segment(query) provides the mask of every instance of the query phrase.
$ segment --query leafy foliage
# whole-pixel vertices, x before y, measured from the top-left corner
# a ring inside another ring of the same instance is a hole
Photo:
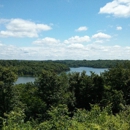
[[[34,83],[20,84],[14,85],[16,77],[16,70],[12,67],[10,68],[0,67],[0,99],[1,107],[0,105],[1,127],[4,130],[22,130],[20,129],[29,130],[66,130],[64,129],[73,130],[103,130],[101,129],[110,130],[130,130],[130,68],[129,64],[126,64],[126,67],[119,65],[106,71],[100,75],[93,73],[91,75],[87,75],[86,72],[78,73],[61,73],[60,75],[50,69],[49,71],[45,70],[42,70]]]
[[[22,110],[14,111],[11,112],[7,115],[5,115],[9,118],[3,120],[3,130],[22,130],[20,129],[29,130],[67,130],[65,129],[72,130],[103,130],[101,129],[110,130],[129,130],[130,128],[130,109],[128,108],[124,111],[119,113],[119,114],[114,115],[111,113],[110,112],[110,107],[107,107],[103,109],[103,112],[98,105],[93,105],[91,111],[89,111],[78,109],[77,110],[72,118],[69,117],[68,114],[67,106],[65,105],[60,105],[56,107],[52,107],[50,111],[48,111],[48,112],[51,117],[50,119],[40,123],[41,124],[38,124],[35,122],[34,121],[30,122],[31,121],[24,122],[24,120],[25,116],[23,111]]]
[[[9,112],[11,109],[12,104],[11,106],[11,100],[13,96],[12,93],[13,84],[17,77],[15,73],[12,71],[16,71],[15,70],[14,68],[10,68],[0,67],[0,104],[1,102],[0,109],[0,116],[2,116],[4,112]]]
[[[0,60],[0,66],[11,67],[15,67],[17,70],[18,75],[21,76],[38,76],[41,72],[43,70],[53,71],[59,74],[60,73],[64,71],[68,71],[69,69],[70,68],[66,65],[59,63],[55,63],[51,61],[34,61],[18,60]]]

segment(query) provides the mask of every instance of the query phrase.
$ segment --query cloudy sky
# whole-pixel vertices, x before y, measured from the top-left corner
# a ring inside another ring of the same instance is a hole
[[[14,59],[37,60],[60,60],[69,59],[80,60],[84,59],[88,60],[107,59],[130,59],[130,0],[9,0],[0,0],[0,59]]]

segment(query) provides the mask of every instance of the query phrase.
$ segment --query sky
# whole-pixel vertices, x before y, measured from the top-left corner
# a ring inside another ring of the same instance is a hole
[[[85,60],[111,59],[130,60],[130,0],[0,0],[0,59],[34,60]]]

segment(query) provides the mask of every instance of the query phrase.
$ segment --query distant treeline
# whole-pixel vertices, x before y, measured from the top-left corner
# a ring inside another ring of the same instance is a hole
[[[58,74],[62,72],[68,71],[71,69],[68,67],[85,67],[102,68],[111,68],[121,64],[124,65],[122,64],[130,63],[130,61],[128,60],[57,60],[53,61],[51,60],[43,61],[39,61],[23,60],[0,60],[0,66],[7,67],[14,67],[16,70],[19,76],[38,76],[41,72],[43,70],[51,71],[56,73]]]
[[[54,62],[59,63],[61,63],[66,65],[70,67],[86,67],[101,68],[111,68],[116,66],[120,64],[124,65],[122,64],[126,63],[130,63],[130,61],[128,60],[58,60]]]
[[[15,68],[19,76],[37,76],[43,71],[41,70],[46,70],[51,71],[57,73],[57,74],[62,72],[64,71],[68,71],[69,69],[69,67],[67,65],[59,63],[56,63],[52,61],[38,61],[22,60],[0,60],[0,66],[7,67],[11,67]]]

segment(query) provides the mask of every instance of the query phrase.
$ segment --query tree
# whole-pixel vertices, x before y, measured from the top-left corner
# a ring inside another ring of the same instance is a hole
[[[112,91],[113,90],[122,91],[123,93],[123,97],[126,102],[126,104],[130,104],[130,64],[125,64],[123,65],[119,65],[113,68],[109,69],[109,71],[106,71],[103,75],[105,83],[107,86],[111,86]]]
[[[17,75],[15,73],[15,69],[11,68],[0,67],[0,117],[4,117],[4,113],[8,113],[12,108],[12,99],[13,95],[12,90],[13,85],[17,77]],[[0,122],[0,126],[2,124],[1,120]]]
[[[6,112],[9,112],[11,108],[12,104],[11,106],[11,102],[12,96],[13,98],[12,91],[13,85],[17,78],[17,76],[15,72],[15,69],[11,68],[0,67],[0,104],[1,102],[0,109],[0,116],[4,116],[2,115]]]
[[[42,71],[41,75],[39,76],[35,83],[35,84],[38,88],[38,92],[41,99],[46,103],[47,107],[50,107],[51,105],[55,105],[58,101],[60,97],[59,98],[58,91],[59,89],[58,88],[57,75],[55,73],[48,71]]]
[[[34,120],[36,119],[40,121],[42,120],[46,110],[46,106],[45,101],[44,103],[38,95],[38,88],[32,83],[27,83],[25,84],[21,84],[15,85],[13,90],[14,94],[13,99],[14,104],[13,106],[13,110],[18,109],[23,109],[25,113],[26,116],[25,121],[29,120],[30,119],[34,119]]]

